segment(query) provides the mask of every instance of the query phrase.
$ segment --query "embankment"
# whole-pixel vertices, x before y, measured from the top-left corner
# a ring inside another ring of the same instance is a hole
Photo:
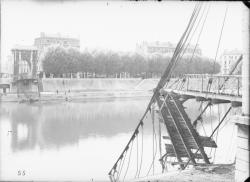
[[[42,79],[42,91],[45,92],[53,92],[60,91],[58,92],[71,91],[91,91],[118,90],[116,91],[121,90],[121,91],[128,90],[152,90],[156,85],[158,81],[158,79],[142,79],[138,78],[124,79],[105,78],[85,79],[75,79],[53,78],[45,78],[47,79]]]
[[[104,79],[99,78],[95,79],[71,79],[55,78],[51,79],[45,78],[47,79],[42,79],[42,91],[45,92],[55,92],[57,91],[61,92],[68,91],[93,91],[114,90],[133,90],[141,81],[141,79],[108,79],[110,78]]]
[[[152,91],[156,86],[158,79],[142,79],[138,78],[122,79],[109,78],[79,79],[75,79],[53,78],[47,78],[39,81],[40,92],[40,96],[39,100],[43,101],[56,100],[70,100],[107,98],[113,98],[136,97],[143,97],[152,95]],[[13,89],[12,92],[5,95],[0,95],[0,101],[12,101],[14,102],[20,100],[28,94],[29,93],[22,94],[20,91],[18,97],[16,93],[16,89]]]

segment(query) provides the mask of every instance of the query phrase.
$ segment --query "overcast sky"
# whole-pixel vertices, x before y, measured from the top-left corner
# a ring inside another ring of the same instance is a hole
[[[10,51],[11,47],[16,44],[27,45],[32,45],[36,37],[40,36],[40,32],[51,33],[51,34],[58,33],[74,37],[80,37],[81,46],[81,50],[87,49],[104,49],[122,51],[135,51],[136,44],[145,41],[168,41],[177,43],[187,24],[196,2],[128,2],[98,1],[94,2],[86,1],[72,1],[66,2],[58,1],[52,2],[44,1],[16,1],[4,0],[2,3],[2,10],[1,14],[2,22],[1,28],[2,34],[2,59],[5,60]],[[228,7],[228,12],[221,42],[220,53],[225,49],[241,49],[242,40],[241,33],[242,6],[241,2],[210,2],[211,6],[205,26],[199,42],[203,55],[214,58],[224,15],[227,5]]]

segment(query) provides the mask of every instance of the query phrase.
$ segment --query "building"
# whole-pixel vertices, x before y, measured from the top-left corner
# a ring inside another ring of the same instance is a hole
[[[230,71],[234,65],[241,55],[241,52],[240,51],[235,49],[236,50],[230,50],[232,51],[225,50],[223,54],[221,55],[220,59],[221,69],[221,73],[224,74],[229,74]]]
[[[13,67],[13,75],[15,80],[22,78],[24,79],[28,79],[35,78],[37,74],[37,69],[38,55],[38,51],[36,47],[32,46],[18,46],[20,45],[13,47],[11,51],[12,51],[13,61],[14,62]]]
[[[2,73],[5,74],[12,75],[13,73],[13,57],[10,55],[7,56],[7,61],[3,61],[2,66]]]
[[[43,32],[42,32],[39,37],[34,40],[34,46],[37,47],[39,60],[38,65],[38,72],[40,72],[43,70],[42,67],[42,63],[41,61],[42,59],[49,47],[58,47],[56,46],[62,47],[66,49],[68,48],[72,48],[78,50],[80,49],[80,40],[76,38],[63,37],[59,34],[55,35],[48,35]]]
[[[175,51],[176,45],[169,42],[161,42],[157,41],[153,42],[145,42],[145,41],[140,44],[137,44],[136,47],[136,52],[144,56],[150,57],[151,56],[158,55],[167,56],[171,57]],[[192,56],[193,52],[194,52],[194,56],[202,56],[202,54],[201,50],[198,45],[195,49],[195,46],[191,45],[190,44],[187,48],[185,53],[184,56]],[[193,51],[195,50],[195,52]]]

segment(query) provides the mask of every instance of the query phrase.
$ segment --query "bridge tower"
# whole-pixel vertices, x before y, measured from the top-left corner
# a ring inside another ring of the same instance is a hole
[[[14,60],[14,69],[13,81],[12,86],[13,90],[17,92],[19,98],[23,100],[30,100],[40,95],[39,92],[38,85],[37,72],[38,52],[36,47],[30,46],[17,46],[12,49],[12,53]]]

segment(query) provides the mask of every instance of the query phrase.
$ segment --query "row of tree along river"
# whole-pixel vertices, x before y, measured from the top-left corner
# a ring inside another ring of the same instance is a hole
[[[81,52],[71,49],[66,50],[58,47],[49,49],[47,53],[42,60],[44,72],[46,73],[46,76],[52,74],[56,77],[65,77],[62,75],[68,75],[78,73],[90,73],[91,77],[136,77],[149,78],[156,77],[160,77],[171,58],[170,57],[156,56],[150,58],[148,57],[144,57],[140,55],[135,53],[131,54],[127,53],[120,54],[115,52],[103,52],[99,51],[87,52],[88,51]],[[182,57],[179,63],[176,67],[173,73],[175,75],[186,74],[190,73],[195,74],[210,73],[218,73],[220,70],[220,65],[212,60],[207,58],[199,57]],[[80,77],[87,77],[87,74],[80,74]]]

